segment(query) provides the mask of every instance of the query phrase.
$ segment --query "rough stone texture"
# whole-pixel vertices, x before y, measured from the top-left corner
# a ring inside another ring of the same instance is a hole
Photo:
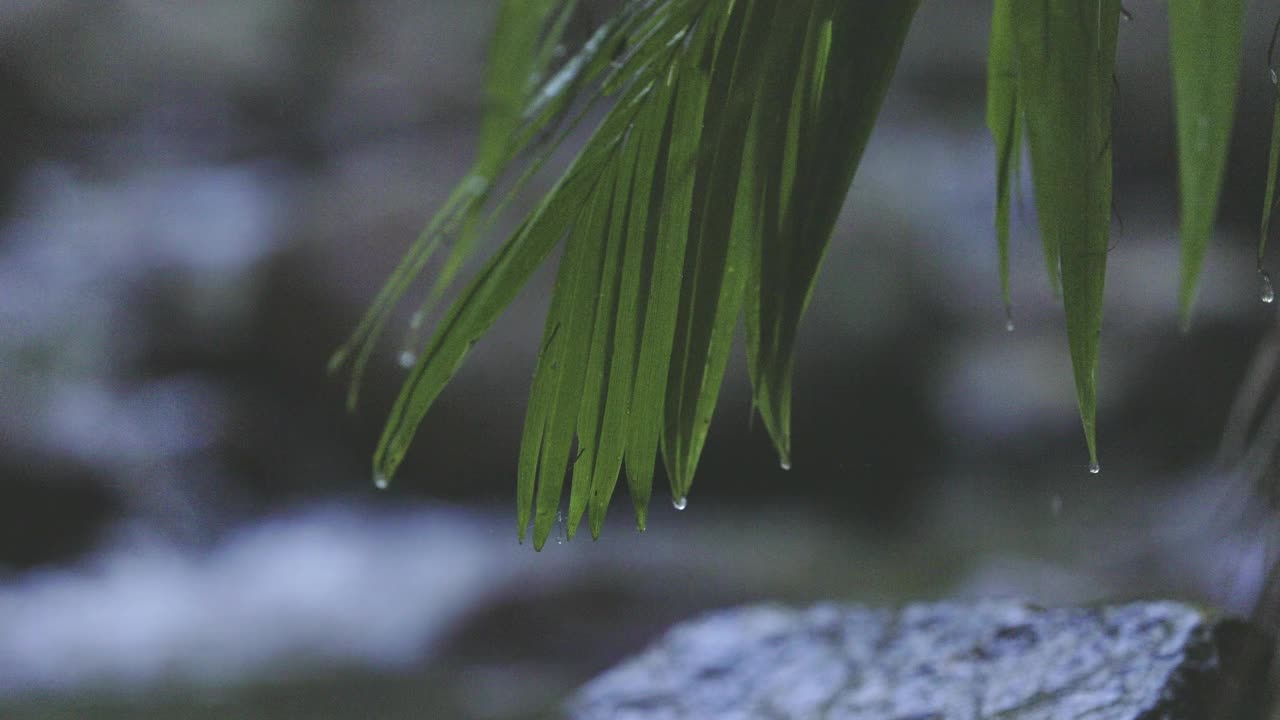
[[[1241,706],[1237,699],[1225,711],[1222,681],[1248,633],[1241,624],[1220,619],[1200,609],[1175,602],[1146,602],[1104,607],[1046,609],[1015,601],[990,601],[974,604],[948,603],[911,605],[898,612],[829,605],[799,611],[778,606],[754,606],[720,612],[677,626],[650,649],[591,682],[569,701],[566,712],[574,719],[674,720],[678,718],[837,718],[843,720],[1049,720],[1069,718],[1096,720],[1144,720],[1224,717]]]

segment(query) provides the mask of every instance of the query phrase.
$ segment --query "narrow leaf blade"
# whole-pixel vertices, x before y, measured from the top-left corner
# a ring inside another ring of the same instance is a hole
[[[1280,87],[1276,87],[1273,111],[1273,120],[1268,161],[1266,186],[1264,192],[1262,216],[1258,249],[1258,266],[1261,271],[1267,242],[1269,238],[1272,215],[1278,201],[1276,194],[1277,176],[1280,171]]]
[[[1017,35],[1018,92],[1025,109],[1035,191],[1042,235],[1059,250],[1063,297],[1078,405],[1091,463],[1097,463],[1096,438],[1097,378],[1112,194],[1111,115],[1113,78],[1120,8],[1119,0],[1016,2],[1014,16]]]
[[[1016,40],[1013,30],[1013,0],[994,0],[988,60],[986,121],[995,143],[997,159],[995,226],[997,238],[998,268],[1001,297],[1008,318],[1012,316],[1009,270],[1009,259],[1011,182],[1020,158],[1019,150],[1022,140],[1021,114],[1017,92]],[[1056,279],[1056,274],[1051,273],[1051,279]]]
[[[1179,302],[1183,327],[1189,324],[1199,278],[1216,217],[1230,142],[1241,63],[1241,47],[1243,34],[1244,0],[1170,0],[1169,9],[1171,54],[1178,142],[1182,261]]]
[[[847,192],[875,122],[918,2],[867,3],[814,0],[784,4],[774,21],[756,113],[757,123],[743,182],[753,193],[752,203],[739,199],[740,216],[733,232],[751,236],[758,247],[753,256],[746,310],[748,354],[756,405],[785,467],[790,464],[790,397],[796,333],[813,291],[819,270]],[[859,67],[857,74],[844,71],[848,67]]]

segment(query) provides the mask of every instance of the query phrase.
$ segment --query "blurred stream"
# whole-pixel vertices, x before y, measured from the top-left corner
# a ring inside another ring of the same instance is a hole
[[[931,598],[1016,595],[1051,604],[1169,595],[1249,613],[1266,569],[1270,523],[1248,483],[1213,468],[1213,457],[1237,384],[1275,309],[1258,303],[1253,256],[1271,99],[1264,58],[1273,18],[1254,2],[1227,190],[1191,333],[1177,332],[1173,146],[1163,4],[1150,0],[1126,2],[1135,19],[1122,27],[1117,120],[1117,224],[1109,271],[1100,401],[1101,475],[1087,474],[1058,302],[1045,282],[1029,186],[1014,218],[1014,333],[1004,331],[993,240],[993,150],[982,120],[988,2],[925,2],[847,206],[800,337],[795,392],[795,470],[781,471],[762,431],[750,425],[745,362],[732,365],[697,483],[683,513],[657,491],[649,531],[638,534],[621,500],[600,541],[555,542],[538,555],[515,541],[513,490],[519,431],[551,275],[542,273],[479,348],[428,418],[396,485],[382,494],[372,488],[367,462],[400,379],[395,331],[374,361],[358,414],[343,412],[344,386],[325,376],[325,364],[407,245],[470,163],[481,104],[479,84],[494,3],[441,0],[244,0],[234,3],[13,1],[0,7],[0,347],[0,715],[7,718],[267,717],[531,717],[674,622],[706,609],[762,599],[890,604]]]

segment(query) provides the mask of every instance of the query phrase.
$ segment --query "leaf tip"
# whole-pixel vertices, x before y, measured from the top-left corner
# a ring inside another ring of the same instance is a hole
[[[1179,293],[1179,322],[1180,330],[1185,333],[1190,330],[1195,302],[1197,296],[1202,258],[1190,257],[1184,251],[1184,256]]]
[[[650,499],[647,495],[642,497],[632,496],[634,515],[638,531],[643,532],[647,525],[648,509],[648,504]]]
[[[1090,473],[1097,474],[1100,470],[1096,440],[1095,423],[1092,417],[1085,420],[1084,427],[1086,443],[1089,459],[1089,463],[1088,468]]]
[[[530,512],[524,507],[519,507],[517,513],[517,537],[519,544],[524,544],[528,533],[528,527],[530,519]]]
[[[348,413],[356,414],[358,408],[361,388],[361,378],[353,378],[348,387],[345,400],[345,408]]]
[[[337,375],[347,363],[349,355],[349,349],[345,345],[333,352],[327,362],[326,371],[327,375],[331,377]]]
[[[577,509],[571,508],[569,516],[566,522],[566,540],[572,540],[576,535],[580,524],[584,509]],[[591,523],[593,538],[598,535],[598,531],[594,528],[594,523]]]
[[[1193,312],[1193,301],[1190,299],[1180,300],[1180,305],[1178,325],[1178,329],[1181,334],[1186,335],[1190,333],[1192,324]]]

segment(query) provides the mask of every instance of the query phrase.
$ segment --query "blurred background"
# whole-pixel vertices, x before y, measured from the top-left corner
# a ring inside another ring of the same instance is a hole
[[[886,604],[946,597],[1017,595],[1053,604],[1168,595],[1247,613],[1258,596],[1266,558],[1265,500],[1213,462],[1232,400],[1275,309],[1259,302],[1254,260],[1272,97],[1265,56],[1276,8],[1251,3],[1238,117],[1220,220],[1191,332],[1177,331],[1174,149],[1164,3],[1128,0],[1117,73],[1116,200],[1100,384],[1100,475],[1087,473],[1059,305],[1045,280],[1029,187],[1014,212],[1014,333],[1005,332],[993,247],[994,151],[983,120],[988,1],[924,2],[852,192],[800,337],[795,389],[794,470],[781,471],[762,428],[750,424],[745,363],[733,365],[688,508],[678,513],[656,492],[649,531],[637,534],[623,493],[600,541],[553,542],[539,555],[514,539],[514,473],[521,422],[550,280],[543,272],[477,350],[426,421],[396,484],[381,493],[370,484],[369,458],[403,373],[395,330],[375,358],[358,414],[343,411],[344,383],[325,376],[325,362],[472,158],[493,0],[240,0],[232,2],[9,0],[0,7],[0,713],[7,718],[531,717],[674,622],[713,607],[764,599],[801,603],[827,599]],[[608,8],[587,2],[579,36]]]

